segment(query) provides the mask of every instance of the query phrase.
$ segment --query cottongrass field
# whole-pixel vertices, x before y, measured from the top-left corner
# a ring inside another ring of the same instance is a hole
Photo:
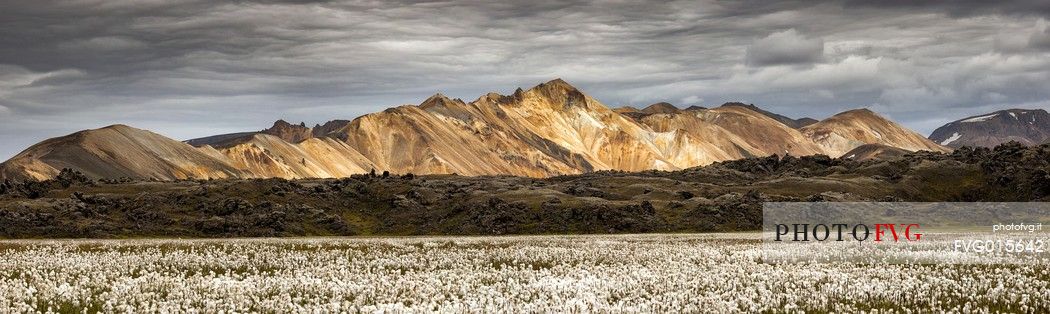
[[[588,236],[348,238],[310,238],[194,240],[0,240],[0,313],[45,312],[70,313],[218,313],[533,312],[578,313],[601,312],[764,312],[913,313],[936,312],[986,313],[1003,312],[1050,313],[1050,269],[1044,264],[1013,265],[775,264],[762,263],[761,242],[757,234],[707,234],[703,235],[624,235]]]

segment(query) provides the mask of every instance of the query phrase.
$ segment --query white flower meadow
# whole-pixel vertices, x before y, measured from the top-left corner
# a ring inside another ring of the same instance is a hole
[[[202,240],[46,240],[0,241],[0,313],[52,312],[57,313],[214,313],[543,312],[573,313],[596,312],[831,312],[910,313],[937,311],[969,313],[1015,312],[1046,313],[1050,307],[1050,272],[1046,265],[946,265],[762,264],[761,244],[755,234],[720,234],[716,235],[656,235],[389,238],[317,238]]]

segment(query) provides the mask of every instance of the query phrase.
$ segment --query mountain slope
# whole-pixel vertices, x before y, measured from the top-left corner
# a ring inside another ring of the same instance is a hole
[[[851,159],[859,161],[870,160],[889,160],[901,158],[909,151],[894,147],[880,144],[866,144],[857,147],[843,154],[843,158]]]
[[[988,114],[969,117],[952,122],[938,128],[930,135],[930,139],[940,144],[955,148],[964,146],[989,147],[1012,141],[1016,141],[1026,145],[1037,145],[1050,142],[1050,113],[1044,110],[1009,109],[998,111]]]
[[[355,120],[338,133],[346,142],[355,147],[379,169],[400,173],[457,173],[466,175],[505,174],[543,176],[547,174],[532,170],[513,167],[516,154],[527,153],[512,147],[526,148],[498,134],[484,133],[493,131],[483,122],[474,119],[472,108],[428,108],[432,110],[447,110],[447,114],[433,114],[422,108],[414,106],[403,106],[363,116]],[[470,114],[465,121],[454,117],[458,113]],[[501,154],[495,147],[507,148],[506,154]],[[484,140],[488,134],[489,141]]]
[[[645,133],[641,127],[584,95],[563,81],[555,80],[527,90],[519,90],[509,96],[489,93],[470,103],[448,99],[442,95],[435,95],[419,106],[403,106],[356,118],[340,135],[381,168],[395,172],[481,174],[509,174],[531,176],[545,176],[576,173],[605,169],[650,169],[657,158],[651,154],[652,148],[636,135]]]
[[[748,109],[762,114],[786,125],[792,128],[797,129],[818,122],[818,120],[806,117],[798,119],[792,119],[785,116],[774,113],[761,109],[753,104],[745,104],[737,102],[730,102],[722,105],[722,107],[739,107]]]
[[[948,152],[949,148],[939,145],[920,135],[878,115],[868,109],[856,109],[837,114],[825,120],[801,128],[802,133],[821,146],[825,153],[833,157],[839,157],[852,149],[865,144],[880,144],[899,148],[910,151],[917,151],[922,150],[940,152]]]
[[[122,125],[114,125],[98,129],[82,131],[65,136],[47,140],[31,147],[0,165],[4,178],[41,180],[53,177],[63,168],[73,168],[93,177],[112,178],[129,177],[168,180],[191,178],[214,178],[251,177],[251,175],[230,165],[228,161],[200,150],[192,146],[151,132]]]
[[[797,156],[818,154],[825,153],[822,149],[813,143],[799,131],[766,114],[747,107],[723,106],[701,112],[699,116],[712,123],[718,125],[739,136],[756,149],[750,152],[749,156],[763,156],[773,154],[789,154]]]
[[[838,156],[863,144],[881,144],[908,150],[948,150],[867,110],[858,110],[842,113],[820,122],[796,129],[802,122],[764,111],[754,106],[729,104],[716,108],[691,107],[685,111],[666,103],[657,103],[640,110],[626,107],[613,110],[562,80],[557,79],[506,95],[489,93],[469,102],[436,94],[417,105],[405,105],[347,120],[336,120],[312,127],[280,121],[262,131],[227,134],[179,142],[146,131],[120,126],[88,131],[42,142],[2,165],[1,175],[21,179],[42,179],[52,177],[63,167],[75,168],[93,177],[138,177],[168,180],[191,177],[274,177],[291,178],[342,177],[371,170],[421,174],[506,175],[542,177],[606,170],[638,171],[651,169],[676,170],[747,157],[790,154],[795,156],[819,154]]]
[[[370,161],[344,142],[331,138],[310,138],[298,143],[292,143],[274,135],[264,134],[256,134],[245,142],[218,150],[233,166],[251,173],[258,177],[303,178],[319,178],[346,177],[350,175],[368,172],[375,167]]]
[[[242,132],[218,135],[188,140],[184,142],[199,147],[204,145],[220,148],[232,146],[249,141],[256,135],[261,134],[266,134],[278,137],[285,141],[293,143],[298,143],[311,138],[323,137],[334,131],[338,130],[346,126],[351,121],[343,120],[336,120],[330,121],[322,125],[316,125],[312,128],[308,127],[303,123],[297,125],[289,123],[283,120],[277,120],[270,128],[255,132]]]
[[[672,168],[665,159],[655,153],[651,132],[629,118],[617,113],[563,81],[559,79],[542,84],[526,91],[519,91],[509,97],[496,97],[492,95],[479,99],[478,106],[485,108],[495,108],[504,111],[508,119],[502,119],[497,115],[489,115],[486,120],[522,134],[528,134],[559,146],[565,150],[578,154],[595,170],[613,169],[631,171],[639,170]]]

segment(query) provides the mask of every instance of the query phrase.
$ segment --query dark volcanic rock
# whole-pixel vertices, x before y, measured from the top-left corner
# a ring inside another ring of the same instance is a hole
[[[500,176],[471,177],[451,175],[356,175],[349,178],[296,180],[268,179],[149,181],[117,180],[95,181],[68,169],[50,181],[0,182],[0,238],[55,237],[121,237],[172,236],[201,237],[263,236],[493,234],[685,232],[755,230],[761,223],[761,205],[770,201],[1050,201],[1050,144],[1028,147],[1015,142],[991,148],[963,147],[951,153],[918,152],[905,154],[891,160],[835,158],[824,156],[773,156],[743,159],[677,171],[605,171],[547,178]]]

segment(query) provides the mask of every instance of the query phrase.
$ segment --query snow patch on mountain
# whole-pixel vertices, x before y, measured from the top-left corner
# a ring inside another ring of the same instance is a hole
[[[948,145],[948,144],[957,140],[961,138],[961,136],[959,133],[955,132],[954,134],[940,143],[942,145]]]
[[[977,117],[966,119],[959,122],[961,122],[965,123],[980,122],[986,121],[991,119],[998,115],[998,113],[994,113],[996,114],[993,114]]]

